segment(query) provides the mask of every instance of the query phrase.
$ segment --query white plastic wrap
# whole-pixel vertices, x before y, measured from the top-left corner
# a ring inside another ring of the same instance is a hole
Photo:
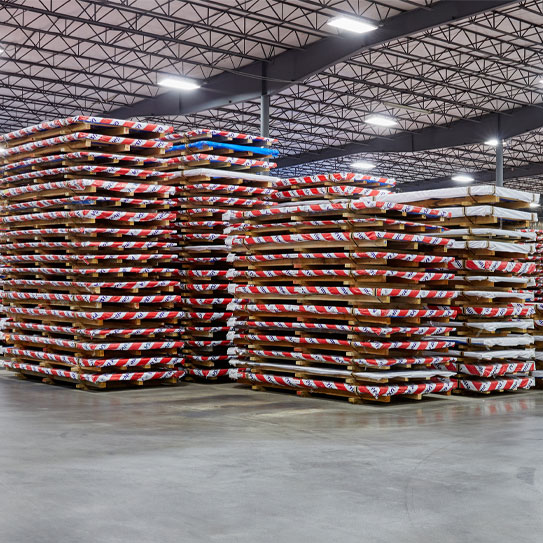
[[[530,319],[522,319],[524,320],[519,320],[491,322],[450,322],[446,325],[459,328],[464,327],[493,332],[498,330],[511,328],[530,329],[534,329],[534,321]]]
[[[494,185],[476,185],[474,186],[454,187],[453,188],[426,190],[424,191],[418,190],[410,192],[391,194],[385,197],[386,201],[390,201],[398,203],[408,203],[436,199],[446,199],[495,195],[505,200],[538,203],[540,198],[539,194],[501,187],[497,187]]]
[[[217,169],[199,168],[195,168],[197,169],[185,170],[178,172],[172,177],[193,177],[204,176],[212,178],[228,178],[249,180],[262,181],[276,182],[278,178],[273,176],[255,174],[237,170]]]
[[[448,340],[452,340],[459,344],[468,344],[489,347],[493,347],[497,346],[504,347],[516,347],[530,345],[534,343],[533,335],[523,334],[521,335],[498,336],[480,337],[468,337],[462,336],[458,337],[440,336],[433,336],[437,339]]]
[[[471,217],[492,217],[504,219],[530,221],[534,222],[537,221],[537,213],[523,211],[498,207],[489,205],[476,205],[468,207],[446,207],[439,209],[450,213],[452,218]]]
[[[519,360],[532,360],[535,356],[535,349],[505,349],[503,350],[481,351],[464,351],[460,353],[464,357],[482,360],[504,359]]]
[[[484,298],[494,299],[497,298],[513,298],[522,299],[528,301],[534,299],[534,292],[510,292],[490,291],[486,291],[464,290],[466,291],[461,291],[464,295],[469,297]]]
[[[179,252],[188,251],[199,252],[216,251],[220,251],[224,252],[228,250],[228,246],[224,244],[219,245],[212,244],[214,245],[189,245],[180,247],[177,249]]]
[[[521,277],[489,276],[456,276],[454,280],[461,281],[469,282],[492,281],[498,283],[520,283],[524,284],[531,279],[528,277]]]
[[[537,236],[536,232],[515,230],[506,230],[495,228],[470,228],[454,229],[454,228],[446,231],[446,237],[453,238],[464,236],[475,236],[488,237],[490,236],[499,238],[503,237],[519,239],[524,239],[536,242]]]
[[[501,252],[529,254],[535,251],[535,244],[527,243],[521,243],[503,242],[487,240],[455,240],[452,249],[483,249]],[[444,237],[448,233],[444,232]]]

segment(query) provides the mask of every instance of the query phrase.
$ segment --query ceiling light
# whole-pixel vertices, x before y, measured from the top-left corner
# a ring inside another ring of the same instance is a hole
[[[351,164],[352,169],[365,170],[369,170],[373,169],[377,166],[376,165],[372,163],[364,161],[358,161],[360,162],[355,162]]]
[[[378,126],[389,127],[398,124],[396,120],[392,118],[379,115],[371,115],[364,120],[365,123],[373,124]]]
[[[453,181],[462,182],[470,182],[474,181],[474,178],[469,175],[465,174],[457,174],[451,177]]]
[[[494,147],[498,145],[499,141],[499,140],[495,138],[492,138],[484,142],[486,144],[484,145],[494,146]]]
[[[158,82],[159,85],[177,89],[184,90],[194,90],[200,88],[200,84],[193,80],[184,78],[171,77],[167,77]]]
[[[341,29],[356,33],[364,33],[375,30],[378,28],[376,25],[364,20],[358,18],[352,17],[342,16],[338,16],[329,20],[327,24]]]

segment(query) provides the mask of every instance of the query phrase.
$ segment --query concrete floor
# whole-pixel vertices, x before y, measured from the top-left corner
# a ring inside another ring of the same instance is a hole
[[[278,393],[254,392],[235,384],[192,384],[176,388],[90,393],[18,380],[2,370],[0,374],[0,541],[4,543],[228,543],[353,542],[357,541],[417,543],[540,542],[543,528],[543,391],[481,399],[460,397],[390,406],[355,406],[339,401],[300,398]]]

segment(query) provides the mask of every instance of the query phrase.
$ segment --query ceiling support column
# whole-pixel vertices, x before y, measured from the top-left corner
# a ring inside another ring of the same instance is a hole
[[[497,187],[502,187],[504,178],[503,173],[503,141],[500,137],[496,146],[496,179],[495,183]]]

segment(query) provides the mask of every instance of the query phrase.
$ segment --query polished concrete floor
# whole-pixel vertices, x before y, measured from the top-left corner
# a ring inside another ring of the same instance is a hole
[[[331,542],[420,543],[541,542],[543,531],[543,391],[481,399],[458,397],[397,405],[350,405],[345,402],[303,398],[272,392],[254,392],[233,383],[216,385],[194,384],[171,388],[91,393],[19,380],[0,370],[0,543],[250,543]]]

